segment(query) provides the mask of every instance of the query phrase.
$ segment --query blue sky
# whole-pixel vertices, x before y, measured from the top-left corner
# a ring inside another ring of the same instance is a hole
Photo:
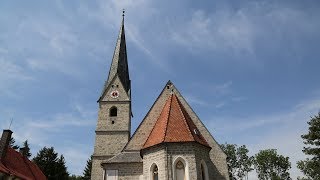
[[[276,148],[280,154],[290,157],[292,164],[291,174],[293,178],[301,175],[296,167],[296,161],[305,158],[301,151],[303,146],[300,135],[307,132],[307,121],[320,110],[320,86],[319,82],[320,50],[320,6],[319,1],[288,1],[257,1],[253,0],[201,1],[180,0],[174,1],[139,0],[105,1],[100,0],[84,1],[69,1],[55,0],[49,1],[31,0],[27,1],[0,1],[0,129],[9,128],[10,119],[13,118],[12,128],[14,137],[19,144],[28,138],[34,155],[42,146],[52,146],[65,156],[69,171],[74,174],[81,174],[86,161],[93,152],[94,134],[98,107],[96,102],[108,73],[120,25],[122,8],[126,9],[125,24],[129,66],[132,83],[132,100],[134,117],[132,121],[133,132],[151,106],[165,84],[170,78],[220,144],[224,142],[247,145],[252,155],[261,149]],[[250,179],[255,179],[253,172]]]

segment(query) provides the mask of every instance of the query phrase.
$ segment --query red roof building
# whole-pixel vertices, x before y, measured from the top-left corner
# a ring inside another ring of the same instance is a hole
[[[4,130],[1,138],[0,145],[0,179],[12,178],[15,179],[15,178],[27,180],[44,180],[48,179],[46,177],[37,165],[24,156],[19,152],[16,151],[10,147],[8,147],[12,132],[11,130]]]

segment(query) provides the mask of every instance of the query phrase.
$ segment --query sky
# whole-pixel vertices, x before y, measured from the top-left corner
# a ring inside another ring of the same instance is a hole
[[[125,24],[129,68],[132,85],[132,104],[133,108],[132,133],[136,129],[168,80],[172,81],[219,143],[229,143],[248,146],[251,156],[263,149],[277,149],[278,153],[289,157],[292,164],[291,177],[295,178],[302,175],[296,167],[296,161],[306,158],[302,152],[303,142],[300,136],[308,131],[307,121],[320,111],[320,85],[319,81],[320,53],[320,2],[316,0],[301,1],[297,0],[227,0],[223,1],[209,0],[198,1],[184,0],[169,1],[143,0],[93,0],[89,1],[73,0],[53,0],[49,1],[37,0],[21,1],[0,1],[0,129],[8,129],[12,118],[11,130],[16,141],[19,145],[25,140],[29,141],[33,156],[44,146],[53,146],[58,153],[64,155],[70,174],[81,175],[88,159],[93,152],[98,106],[97,101],[107,77],[121,22],[122,9],[126,9]],[[255,173],[250,173],[250,179],[256,179]]]

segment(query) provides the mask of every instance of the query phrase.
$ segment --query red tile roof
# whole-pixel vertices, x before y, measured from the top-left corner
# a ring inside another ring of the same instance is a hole
[[[29,180],[45,180],[47,179],[38,166],[25,157],[21,154],[13,149],[9,147],[7,150],[6,156],[0,161],[0,172],[5,172],[3,173],[8,174],[16,176],[22,179]]]
[[[210,147],[198,129],[175,94],[172,94],[167,100],[157,121],[143,147],[144,148],[150,147],[161,143],[168,142],[197,142],[203,145]]]

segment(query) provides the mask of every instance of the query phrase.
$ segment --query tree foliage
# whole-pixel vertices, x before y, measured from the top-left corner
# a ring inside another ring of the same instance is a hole
[[[268,149],[266,150],[260,150],[255,156],[255,161],[254,163],[256,171],[260,180],[286,180],[291,179],[288,171],[291,167],[291,163],[289,161],[289,157],[285,157],[281,155],[278,155],[276,150],[274,149]]]
[[[302,151],[307,155],[311,156],[311,158],[307,158],[307,159],[303,161],[298,161],[297,166],[308,178],[313,179],[320,179],[320,111],[317,116],[311,117],[311,119],[308,123],[309,127],[309,131],[308,134],[305,134],[301,136],[304,140],[304,144],[309,145],[308,147],[304,147]]]
[[[49,148],[45,147],[41,149],[33,159],[33,162],[35,162],[46,176],[49,180],[54,180],[59,179],[64,180],[68,179],[69,175],[65,164],[65,160],[63,156],[63,155],[58,156],[58,153],[55,152],[53,147]]]
[[[74,175],[69,176],[68,180],[81,180],[84,178],[82,176],[78,176],[73,174]]]
[[[14,148],[12,149],[18,150],[19,148],[19,146],[15,144],[15,140],[12,136],[9,141],[9,147]]]
[[[24,147],[23,155],[28,158],[30,158],[32,154],[31,154],[29,145],[28,140],[27,140],[23,142],[23,149]]]
[[[86,166],[84,170],[82,179],[85,180],[90,180],[91,178],[92,161],[92,155],[87,161]]]
[[[229,177],[231,180],[236,179],[243,179],[247,176],[248,172],[253,171],[252,167],[254,158],[252,156],[248,156],[248,154],[249,150],[247,149],[245,145],[238,147],[234,144],[228,144],[226,143],[221,145],[222,150],[223,149],[227,156],[227,162],[229,174]]]

